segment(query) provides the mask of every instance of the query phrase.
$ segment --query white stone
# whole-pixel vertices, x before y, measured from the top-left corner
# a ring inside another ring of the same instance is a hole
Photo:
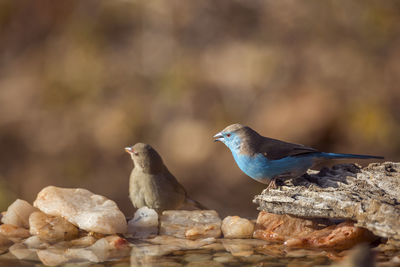
[[[142,207],[136,211],[133,219],[128,222],[128,234],[132,234],[136,238],[146,238],[150,236],[157,235],[158,233],[158,215],[156,211],[147,207]]]
[[[31,236],[23,241],[23,244],[27,246],[27,248],[32,249],[44,249],[50,246],[49,243],[48,243],[43,240],[42,240],[37,236]]]
[[[253,234],[254,229],[254,225],[250,220],[236,216],[228,216],[222,221],[222,225],[221,227],[223,234],[225,238],[251,238]]]
[[[28,228],[29,228],[29,217],[32,212],[37,211],[37,209],[35,208],[25,200],[18,199],[12,203],[8,208],[7,211],[1,220],[4,224],[10,224],[21,227]]]
[[[95,232],[105,234],[125,233],[127,229],[127,223],[124,215],[119,209],[115,202],[104,197],[93,193],[85,189],[78,188],[74,189],[66,188],[61,188],[53,186],[48,186],[40,191],[33,205],[38,208],[43,212],[49,215],[58,216],[62,217],[73,224],[86,231]]]

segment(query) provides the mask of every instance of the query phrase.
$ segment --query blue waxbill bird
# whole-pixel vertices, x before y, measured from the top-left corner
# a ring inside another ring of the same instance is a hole
[[[290,143],[262,136],[248,126],[244,126],[240,124],[232,124],[214,136],[215,141],[220,141],[226,145],[231,151],[236,162],[240,169],[247,175],[259,182],[269,184],[268,188],[274,188],[276,178],[288,178],[301,176],[306,173],[308,169],[332,159],[384,159],[380,156],[375,156],[351,154],[331,153],[321,152],[315,149],[298,144]]]

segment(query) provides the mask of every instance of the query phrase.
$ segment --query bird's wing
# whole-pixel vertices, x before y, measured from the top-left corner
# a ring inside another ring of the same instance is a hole
[[[186,195],[187,194],[185,189],[184,188],[177,180],[174,175],[172,175],[166,167],[165,173],[164,173],[169,185],[171,185],[171,190],[178,194]]]
[[[260,153],[270,160],[277,160],[289,156],[296,156],[311,153],[319,152],[318,150],[298,144],[295,144],[282,141],[266,137],[262,137],[262,138],[257,146],[257,153]]]
[[[174,192],[175,192],[180,195],[184,195],[184,203],[181,204],[184,205],[180,207],[180,209],[189,210],[198,209],[202,210],[206,210],[209,208],[207,208],[203,205],[197,201],[190,198],[184,188],[171,173],[170,173],[167,168],[167,174],[166,176],[170,183],[170,184],[174,185],[173,188]]]

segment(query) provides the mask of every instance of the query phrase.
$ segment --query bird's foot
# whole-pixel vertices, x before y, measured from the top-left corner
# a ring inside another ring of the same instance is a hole
[[[273,189],[277,189],[276,179],[272,179],[267,187],[268,190]]]

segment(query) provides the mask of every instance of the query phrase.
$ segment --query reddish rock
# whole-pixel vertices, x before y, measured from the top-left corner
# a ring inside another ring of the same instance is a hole
[[[320,230],[328,225],[320,222],[322,221],[304,219],[295,217],[290,215],[280,215],[268,213],[264,211],[261,211],[258,216],[253,237],[256,238],[274,242],[283,242],[293,237],[304,236],[309,234],[316,230]]]
[[[348,221],[335,225],[329,225],[320,221],[299,218],[288,215],[278,215],[261,211],[258,217],[254,234],[254,238],[277,242],[285,242],[285,246],[299,248],[326,248],[340,250],[349,249],[360,243],[368,243],[373,241],[377,238],[367,229],[354,226],[354,222]]]
[[[305,236],[288,239],[285,243],[288,247],[298,247],[305,248],[303,247],[316,248],[329,248],[338,250],[342,250],[351,248],[358,244],[363,243],[368,243],[372,242],[377,239],[370,231],[364,228],[354,226],[354,222],[348,221],[336,225],[332,225],[321,230],[317,230]]]

